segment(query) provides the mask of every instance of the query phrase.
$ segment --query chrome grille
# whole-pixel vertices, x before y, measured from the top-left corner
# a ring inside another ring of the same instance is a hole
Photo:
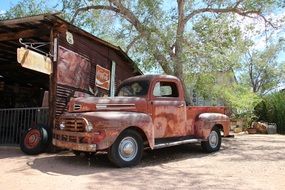
[[[84,119],[80,118],[62,118],[59,123],[59,124],[63,122],[64,122],[65,126],[66,127],[62,130],[66,131],[79,132],[84,132],[85,130],[85,123]],[[59,126],[58,127],[59,129]]]

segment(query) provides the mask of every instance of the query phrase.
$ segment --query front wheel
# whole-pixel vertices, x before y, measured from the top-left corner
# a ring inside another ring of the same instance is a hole
[[[142,156],[143,148],[143,140],[140,134],[137,132],[133,130],[127,130],[120,134],[119,136],[109,150],[108,153],[109,160],[114,164],[119,167],[128,167],[137,165],[140,161]]]
[[[219,150],[221,145],[221,134],[219,128],[215,127],[213,127],[210,133],[207,141],[203,141],[201,144],[203,151],[208,152],[208,153],[215,152]]]

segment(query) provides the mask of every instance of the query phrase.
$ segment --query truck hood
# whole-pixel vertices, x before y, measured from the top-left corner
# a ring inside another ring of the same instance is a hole
[[[82,112],[103,111],[128,111],[145,112],[147,107],[146,99],[145,98],[137,97],[112,97],[114,98],[106,97],[84,97],[80,98],[72,98],[68,104],[68,112]]]

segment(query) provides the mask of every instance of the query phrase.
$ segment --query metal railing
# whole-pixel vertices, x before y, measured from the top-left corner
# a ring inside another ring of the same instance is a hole
[[[48,119],[49,108],[37,107],[33,108],[18,108],[0,109],[0,145],[16,145],[20,143],[21,138],[21,134],[30,127],[34,126],[37,124],[48,124]]]

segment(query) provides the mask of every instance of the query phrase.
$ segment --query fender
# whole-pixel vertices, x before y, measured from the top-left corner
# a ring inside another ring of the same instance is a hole
[[[140,132],[144,133],[145,137],[148,142],[150,147],[153,148],[154,146],[154,134],[152,124],[152,118],[148,114],[142,113],[123,111],[110,111],[106,112],[102,111],[103,112],[88,112],[80,114],[77,114],[77,116],[82,117],[86,119],[93,124],[94,128],[93,131],[99,131],[104,132],[104,137],[102,141],[98,143],[98,148],[102,150],[110,147],[121,133],[121,132],[130,127],[135,128]]]
[[[196,121],[195,124],[195,135],[200,138],[205,139],[207,139],[211,131],[214,126],[218,126],[224,133],[224,136],[229,136],[230,126],[230,121],[229,117],[223,114],[217,113],[203,113],[198,116]]]

